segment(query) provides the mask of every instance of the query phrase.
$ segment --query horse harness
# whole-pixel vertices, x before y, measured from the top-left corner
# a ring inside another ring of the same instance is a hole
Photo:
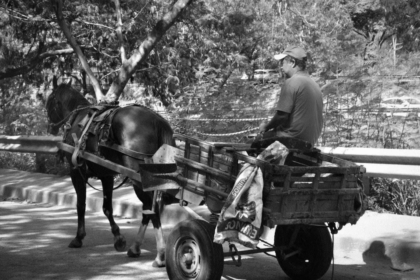
[[[75,149],[72,155],[72,164],[77,168],[83,165],[83,163],[78,163],[77,160],[78,156],[81,151],[85,151],[86,147],[86,142],[88,138],[94,137],[94,145],[91,152],[98,156],[103,157],[100,152],[99,147],[105,147],[114,150],[144,163],[146,158],[150,158],[152,154],[141,153],[124,147],[115,143],[111,128],[112,121],[115,115],[121,107],[114,105],[92,105],[87,108],[89,111],[81,121],[77,124],[82,130],[82,134],[78,140],[75,133],[72,133],[71,138],[68,137],[72,126],[80,110],[76,109],[68,119],[64,126],[63,142],[71,145],[74,144]],[[141,106],[134,104],[130,106]],[[74,143],[69,143],[72,139]]]

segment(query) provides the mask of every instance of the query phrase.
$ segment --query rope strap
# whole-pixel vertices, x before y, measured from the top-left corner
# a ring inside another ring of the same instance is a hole
[[[80,175],[81,175],[82,179],[84,180],[86,184],[92,188],[97,191],[102,191],[103,193],[103,188],[102,190],[98,189],[93,186],[88,182],[88,178],[85,178],[85,176],[83,176],[83,174],[80,168],[81,167],[77,167],[78,170]],[[125,177],[123,181],[116,187],[113,188],[113,190],[115,190],[119,188],[127,181],[129,177],[127,177],[129,176]]]
[[[197,121],[259,121],[271,119],[267,117],[264,118],[252,118],[234,119],[221,118],[219,119],[207,119],[209,118],[201,119],[183,118],[177,118],[177,120]]]
[[[72,111],[60,121],[56,123],[51,123],[52,126],[61,126],[69,117],[78,112],[82,110],[90,108],[95,107],[95,105],[89,105],[87,106],[83,106],[76,109]],[[117,107],[114,105],[108,105],[104,104],[100,106],[111,107]]]
[[[173,125],[179,127],[188,131],[199,134],[199,135],[208,136],[222,137],[226,136],[230,136],[242,134],[247,133],[252,131],[257,130],[260,128],[258,127],[249,129],[237,132],[232,133],[218,134],[214,134],[204,133],[200,132],[185,128],[177,125]]]

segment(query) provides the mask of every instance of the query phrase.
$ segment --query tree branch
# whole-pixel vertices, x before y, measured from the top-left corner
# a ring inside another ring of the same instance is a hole
[[[102,24],[94,23],[78,19],[75,19],[74,21],[79,23],[83,23],[83,24],[96,26],[108,29],[114,31],[114,28],[112,28],[108,26]]]
[[[365,33],[357,31],[359,30],[355,28],[353,28],[353,31],[358,34],[364,37],[364,38],[368,38],[368,37]]]
[[[312,28],[313,28],[317,27],[313,24],[309,22],[308,21],[305,16],[304,16],[297,11],[298,10],[293,10],[292,8],[288,8],[288,10],[289,10],[296,15],[299,16],[306,25]]]
[[[396,34],[395,30],[391,31],[391,32],[387,34],[386,30],[382,35],[380,41],[380,45],[382,48],[383,43],[386,41],[391,37]]]
[[[118,99],[122,92],[125,86],[138,66],[145,60],[150,52],[154,47],[161,39],[166,32],[175,22],[182,12],[193,0],[178,0],[173,6],[171,11],[167,12],[163,17],[156,25],[149,36],[145,39],[137,50],[133,54],[130,58],[123,62],[119,76],[113,82],[106,96],[107,101],[114,101]]]
[[[123,64],[126,60],[126,51],[124,45],[124,41],[122,33],[122,21],[120,4],[119,0],[114,0],[115,7],[116,11],[115,11],[117,18],[117,27],[116,31],[119,42],[120,48],[121,60]]]
[[[74,52],[73,49],[67,49],[50,51],[41,53],[42,49],[41,45],[38,50],[38,54],[27,63],[26,65],[14,68],[7,68],[2,71],[0,71],[0,80],[13,77],[20,75],[26,74],[32,70],[40,63],[46,58],[53,56],[69,54],[71,54]]]
[[[51,0],[51,3],[54,10],[57,18],[57,22],[59,25],[64,35],[73,49],[75,53],[76,53],[83,68],[89,77],[95,92],[95,95],[98,102],[104,99],[105,96],[103,95],[101,87],[98,81],[94,75],[80,47],[72,35],[70,30],[66,23],[62,12],[63,4],[62,0]]]

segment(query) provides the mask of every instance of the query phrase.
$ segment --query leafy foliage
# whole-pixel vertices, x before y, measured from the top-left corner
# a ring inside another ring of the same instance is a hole
[[[420,5],[418,1],[414,0],[399,1],[383,0],[355,0],[351,1],[345,1],[351,12],[351,17],[356,31],[367,39],[364,57],[367,61],[376,59],[379,54],[378,52],[385,42],[392,36],[396,36],[401,40],[404,47],[409,51],[416,49],[419,43],[420,29],[420,22],[417,15],[420,11]]]
[[[387,212],[404,215],[420,216],[420,193],[419,182],[416,180],[394,180],[379,178],[375,178],[372,187],[369,201],[369,205],[371,209],[382,212],[386,211]]]
[[[70,168],[67,162],[59,161],[55,155],[37,155],[29,153],[0,152],[0,169],[13,169],[30,172],[39,172],[47,174],[63,175],[69,175]]]
[[[46,135],[47,121],[44,106],[40,98],[42,88],[35,88],[31,85],[26,83],[24,79],[16,80],[18,79],[0,83],[0,93],[1,91],[0,107],[2,111],[2,115],[0,115],[0,120],[3,125],[0,129],[0,134],[13,135]]]
[[[274,69],[278,66],[271,56],[291,45],[300,45],[310,52],[308,70],[322,87],[325,101],[325,129],[319,144],[323,146],[346,146],[392,148],[420,148],[418,115],[403,118],[389,117],[378,105],[382,98],[397,95],[419,95],[418,80],[403,83],[396,76],[420,76],[420,55],[418,51],[420,31],[420,3],[415,0],[394,1],[388,0],[331,0],[319,1],[297,0],[195,0],[137,68],[121,97],[122,100],[133,100],[156,109],[169,118],[176,132],[192,135],[208,141],[248,142],[263,118],[270,117],[282,84],[253,80],[253,74],[255,69]],[[89,80],[85,80],[81,65],[58,25],[49,0],[0,0],[0,48],[1,134],[45,135],[47,122],[41,104],[49,93],[52,75],[60,75],[62,81],[72,80],[83,94],[92,93]],[[117,29],[115,1],[105,0],[64,1],[64,16],[101,86],[106,92],[123,66]],[[174,1],[158,0],[121,0],[122,41],[128,57],[134,53]],[[36,160],[23,155],[15,161],[6,155],[2,164],[11,163],[27,169],[26,164],[37,164]],[[409,181],[400,181],[399,190],[409,194]],[[240,80],[242,73],[248,74],[249,80]],[[189,121],[195,119],[219,119],[223,120]],[[396,212],[398,206],[386,206]],[[393,186],[392,193],[399,191]],[[49,157],[48,164],[55,161]]]

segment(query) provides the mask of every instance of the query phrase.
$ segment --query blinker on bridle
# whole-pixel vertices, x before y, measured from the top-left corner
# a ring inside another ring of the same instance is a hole
[[[55,96],[55,93],[52,93],[50,104],[51,104],[47,110],[48,115],[50,115],[49,113],[50,111],[52,115],[54,113],[57,118],[57,119],[61,119],[61,117],[62,117],[58,111],[59,104]],[[61,120],[56,123],[52,123],[51,117],[49,116],[48,116],[49,120],[50,121],[48,126],[53,128],[61,125],[65,119],[65,118]],[[52,105],[52,109],[51,107]]]
[[[61,107],[61,104],[59,104],[56,98],[55,93],[52,93],[51,100],[51,105],[47,107],[47,113],[49,121],[48,128],[53,127],[61,127],[61,125],[65,123],[70,116],[77,112],[91,107],[92,106],[84,106],[76,109],[69,113],[67,116],[63,117],[60,115],[59,111],[59,107]],[[48,113],[49,112],[53,113],[52,111],[53,109],[54,113],[58,118],[58,119],[62,118],[61,120],[55,123],[52,123],[51,119]],[[50,110],[48,110],[49,107],[50,109],[52,105],[54,107]],[[67,130],[69,128],[68,126]]]

